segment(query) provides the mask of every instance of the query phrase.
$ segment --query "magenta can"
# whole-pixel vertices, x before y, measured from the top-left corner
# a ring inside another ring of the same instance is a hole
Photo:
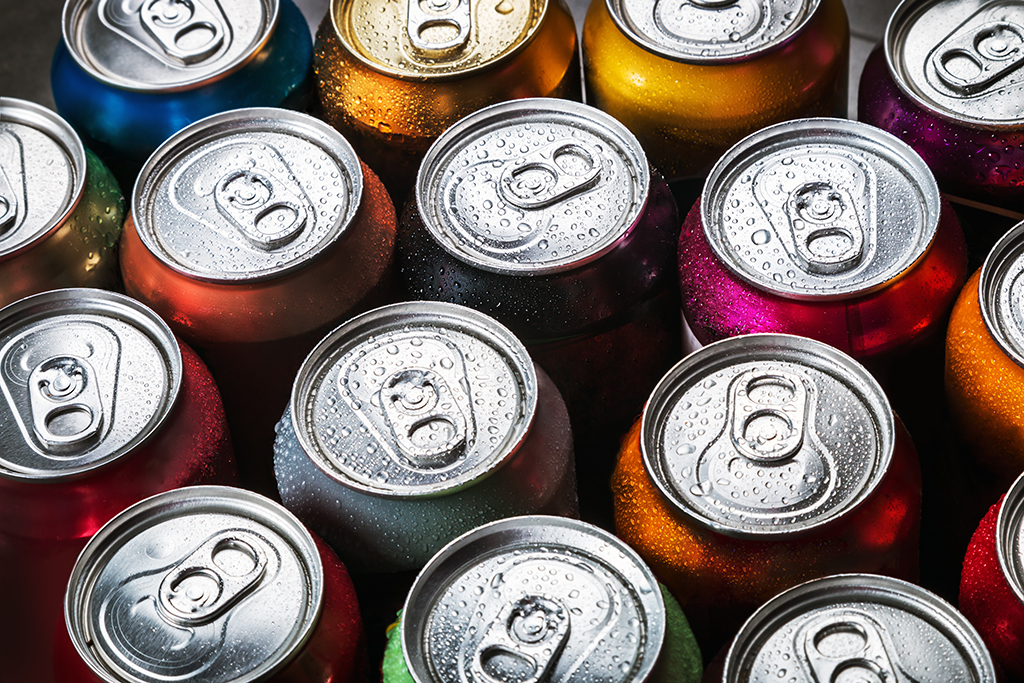
[[[952,196],[999,206],[1019,212],[1024,201],[1024,5],[1013,0],[904,0],[891,17],[883,41],[868,58],[859,83],[858,119],[896,135],[918,152],[933,172],[942,191]]]

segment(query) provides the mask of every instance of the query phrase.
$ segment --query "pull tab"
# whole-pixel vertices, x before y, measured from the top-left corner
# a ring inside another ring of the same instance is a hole
[[[468,41],[471,25],[471,0],[409,0],[408,7],[407,33],[413,47],[418,51],[430,56],[437,56],[462,48]],[[431,30],[436,28],[448,29],[440,32],[442,36],[454,30],[455,36],[446,40],[430,37]]]
[[[568,640],[570,631],[569,613],[559,601],[545,597],[529,595],[505,605],[497,617],[488,628],[477,648],[472,661],[472,677],[477,681],[487,681],[525,683],[538,683],[548,679]]]
[[[796,255],[808,272],[819,274],[835,274],[851,269],[861,261],[864,253],[864,230],[854,209],[854,203],[849,192],[826,181],[806,183],[791,192],[786,208],[796,248]]]
[[[262,580],[270,553],[263,540],[254,534],[240,529],[221,533],[208,540],[169,572],[159,584],[158,603],[161,615],[170,622],[182,626],[193,626],[208,623],[227,611],[242,598],[252,592]]]
[[[0,234],[5,233],[14,226],[18,210],[18,204],[17,193],[12,185],[8,180],[3,168],[4,167],[0,167]]]
[[[711,9],[713,10],[728,7],[737,4],[738,0],[688,0],[689,4],[702,9]]]
[[[599,151],[591,145],[572,140],[561,140],[534,151],[507,164],[501,174],[499,181],[500,192],[505,201],[521,209],[538,209],[546,207],[591,188],[599,182],[603,160]]]
[[[946,85],[965,97],[985,90],[1024,64],[1024,28],[1008,21],[989,21],[979,25],[975,23],[952,35],[932,53],[931,60],[939,79]]]
[[[744,456],[756,462],[773,462],[792,457],[800,450],[804,440],[804,428],[807,417],[807,392],[800,378],[794,374],[782,371],[767,372],[752,370],[743,374],[734,382],[731,395],[732,409],[731,437],[735,448]]]
[[[904,679],[891,661],[878,625],[861,614],[851,613],[828,617],[807,627],[804,636],[804,651],[812,672],[817,683],[840,683],[844,681],[873,681],[889,683],[898,683]]]
[[[284,183],[269,173],[249,169],[230,172],[219,181],[214,192],[214,199],[218,210],[253,246],[264,251],[277,249],[293,241],[304,230],[309,214],[306,205],[298,195],[289,191]]]
[[[97,440],[101,431],[104,416],[96,374],[91,365],[85,360],[76,356],[65,355],[53,357],[39,364],[31,373],[28,384],[34,431],[43,447],[52,452],[62,452],[82,448]]]
[[[207,59],[221,47],[227,33],[226,27],[217,13],[206,7],[203,0],[150,0],[142,4],[139,11],[142,25],[147,32],[167,55],[188,65]]]
[[[403,369],[394,373],[385,382],[379,394],[384,413],[400,449],[419,466],[431,468],[445,466],[455,461],[464,447],[467,437],[467,417],[460,411],[453,394],[444,378],[431,370]]]

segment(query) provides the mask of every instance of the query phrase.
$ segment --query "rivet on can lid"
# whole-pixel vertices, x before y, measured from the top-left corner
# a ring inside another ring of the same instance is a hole
[[[701,207],[705,235],[719,260],[739,277],[766,291],[794,299],[834,299],[866,294],[888,285],[911,269],[930,248],[938,228],[940,207],[938,186],[919,155],[895,137],[865,124],[837,119],[805,119],[774,125],[745,138],[719,159],[706,181]]]
[[[990,127],[1017,127],[1024,123],[1024,5],[1012,0],[904,0],[893,14],[887,27],[884,44],[890,71],[901,88],[930,111],[959,122]]]
[[[361,202],[363,177],[360,163],[350,144],[339,133],[312,117],[280,109],[254,108],[225,112],[194,123],[165,142],[145,164],[135,188],[132,210],[139,236],[148,249],[170,267],[196,279],[217,282],[245,282],[279,277],[307,264],[339,240],[354,219]]]
[[[63,16],[63,37],[75,61],[94,78],[122,89],[157,92],[193,88],[217,80],[242,67],[259,52],[275,28],[279,9],[279,0],[237,0],[224,7],[216,0],[66,0]]]
[[[8,436],[0,456],[0,476],[44,480],[80,474],[131,453],[160,429],[175,404],[182,382],[182,362],[179,348],[168,326],[147,308],[125,296],[99,290],[75,289],[53,291],[25,298],[0,310],[0,386],[5,400],[0,403],[0,425]]]
[[[418,204],[428,230],[443,247],[458,258],[488,271],[503,273],[543,274],[581,266],[613,248],[631,229],[644,210],[650,185],[650,170],[639,142],[625,127],[599,110],[566,100],[535,98],[502,103],[480,110],[451,127],[430,148],[419,171],[416,190]]]
[[[515,452],[532,423],[537,399],[537,377],[526,350],[514,336],[492,319],[465,307],[435,302],[414,302],[384,307],[355,318],[328,335],[308,357],[298,375],[292,395],[293,426],[303,449],[320,469],[346,485],[382,496],[429,496],[466,485],[491,473]]]
[[[725,535],[763,537],[780,536],[816,528],[848,513],[871,494],[887,471],[894,447],[894,417],[879,384],[854,360],[819,342],[795,336],[766,334],[736,337],[710,345],[684,359],[659,382],[644,411],[641,444],[645,468],[662,494],[680,513]]]
[[[485,525],[460,537],[439,552],[421,572],[409,594],[402,617],[402,642],[410,672],[417,683],[537,683],[563,681],[580,672],[590,672],[590,677],[611,683],[647,681],[660,653],[666,626],[665,608],[654,576],[630,548],[607,532],[575,520],[541,516],[513,518]]]

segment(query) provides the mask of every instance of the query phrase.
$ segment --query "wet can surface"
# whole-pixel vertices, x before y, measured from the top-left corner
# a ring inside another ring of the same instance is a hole
[[[1013,0],[903,0],[889,21],[883,43],[869,56],[860,80],[858,119],[898,136],[918,152],[934,173],[941,189],[950,195],[994,204],[1019,212],[1024,196],[1024,6]]]
[[[842,571],[870,571],[915,580],[918,572],[918,535],[921,499],[920,473],[915,449],[876,381],[858,363],[824,344],[801,337],[765,334],[738,337],[711,344],[675,365],[654,391],[641,419],[624,440],[613,482],[617,534],[637,550],[682,604],[701,643],[717,649],[754,609],[781,590],[809,579]]]
[[[757,130],[785,120],[814,116],[845,115],[849,56],[849,23],[841,0],[688,0],[679,3],[662,0],[592,0],[582,34],[587,102],[611,114],[635,133],[653,162],[670,180],[703,176],[729,147]]]
[[[786,680],[801,683],[820,683],[824,681],[971,681],[977,683],[994,683],[997,679],[991,657],[971,624],[947,602],[918,586],[887,577],[865,574],[847,574],[827,577],[805,583],[775,597],[749,619],[734,640],[727,656],[724,675],[711,679],[707,683],[748,683]]]
[[[273,494],[272,460],[273,426],[286,405],[294,376],[303,359],[324,334],[346,317],[384,301],[390,290],[396,225],[393,204],[377,178],[363,165],[343,137],[321,121],[288,110],[256,108],[223,113],[193,124],[166,142],[144,167],[135,191],[122,245],[122,268],[127,292],[153,307],[187,340],[202,350],[222,388],[245,481],[265,493]]]
[[[204,486],[183,489],[154,496],[127,509],[102,528],[85,548],[72,573],[65,602],[67,630],[57,636],[61,656],[57,669],[61,682],[153,683],[170,680],[221,683],[249,681],[319,683],[361,683],[365,656],[362,626],[354,590],[344,567],[326,545],[314,538],[288,511],[262,496],[236,488]]]
[[[4,445],[0,460],[0,604],[5,613],[22,615],[20,625],[0,639],[0,656],[16,680],[52,680],[50,649],[64,591],[77,554],[99,527],[127,506],[160,491],[200,483],[234,483],[236,475],[220,397],[211,376],[193,351],[177,342],[166,325],[153,312],[128,297],[99,290],[73,289],[48,292],[27,298],[0,310],[0,428]]]
[[[343,132],[379,175],[399,202],[414,185],[418,165],[433,141],[458,120],[486,106],[511,99],[542,96],[580,99],[580,79],[576,32],[572,16],[561,0],[535,0],[492,2],[470,0],[387,2],[380,0],[334,0],[318,32],[314,60],[320,103],[326,120]]]
[[[405,678],[420,683],[500,683],[527,680],[556,682],[581,679],[605,683],[652,682],[695,683],[700,677],[701,657],[685,619],[670,596],[665,597],[651,572],[631,549],[607,532],[585,523],[561,518],[534,516],[498,521],[469,532],[440,551],[421,572],[407,598],[401,625],[401,652],[389,651],[391,658],[404,656],[407,671],[398,664]]]
[[[121,190],[102,162],[83,146],[78,136],[66,122],[48,110],[32,103],[11,98],[0,98],[0,284],[0,307],[41,291],[69,287],[119,288],[120,283],[117,249],[125,211]]]
[[[354,572],[394,572],[421,568],[438,549],[457,536],[485,522],[521,514],[542,513],[576,516],[577,508],[571,434],[562,398],[543,372],[537,370],[520,342],[492,319],[464,307],[435,302],[410,302],[383,307],[352,319],[326,337],[308,357],[296,379],[289,408],[279,424],[275,453],[275,470],[282,501],[313,530],[324,537]]]
[[[742,333],[779,332],[803,335],[823,341],[859,359],[887,360],[937,333],[965,280],[967,261],[963,235],[955,214],[941,197],[934,180],[918,155],[894,137],[864,124],[836,119],[810,119],[775,125],[745,139],[720,160],[706,182],[704,194],[685,219],[679,245],[679,267],[683,312],[697,341],[704,344]]]
[[[114,0],[66,0],[63,16],[63,38],[58,45],[51,69],[51,84],[57,109],[80,134],[88,146],[112,165],[123,181],[132,177],[159,144],[187,125],[220,111],[251,106],[303,106],[311,86],[312,43],[307,23],[292,0],[163,0],[159,2],[127,3]]]

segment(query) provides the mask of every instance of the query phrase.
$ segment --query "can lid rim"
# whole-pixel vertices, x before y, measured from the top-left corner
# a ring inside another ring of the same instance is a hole
[[[1024,257],[1024,220],[1011,228],[998,239],[987,255],[980,270],[977,295],[981,316],[986,329],[999,348],[1016,364],[1024,369],[1024,349],[1018,349],[1011,343],[1009,335],[1004,333],[1004,327],[1000,325],[996,312],[999,308],[999,287],[1009,267]]]
[[[1020,554],[1024,549],[1015,542],[1024,530],[1024,474],[1020,474],[1011,486],[1002,501],[997,516],[995,535],[996,552],[1001,572],[1019,602],[1024,605],[1024,565]],[[1013,561],[1014,546],[1017,546],[1017,561]]]

